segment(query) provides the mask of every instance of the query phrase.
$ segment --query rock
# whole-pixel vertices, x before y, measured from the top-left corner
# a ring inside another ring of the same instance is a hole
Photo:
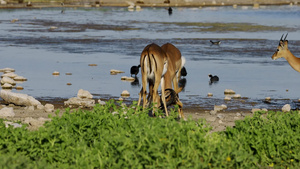
[[[27,81],[27,79],[25,77],[21,76],[18,76],[14,77],[14,80],[17,81]]]
[[[266,101],[270,101],[271,99],[271,97],[266,97],[265,99]]]
[[[0,112],[0,117],[14,117],[15,115],[15,114],[12,107],[7,108],[9,107],[5,107],[1,109]]]
[[[111,68],[110,73],[114,75],[120,73],[126,73],[124,71],[112,69]]]
[[[212,93],[208,93],[207,95],[208,97],[212,97],[214,95]]]
[[[45,104],[44,109],[47,113],[55,112],[54,111],[54,105],[52,104]]]
[[[36,129],[42,126],[43,126],[43,124],[47,121],[51,121],[51,119],[41,117],[37,119],[35,119],[31,117],[27,117],[24,119],[24,123],[29,125],[30,126],[27,128],[31,129]]]
[[[240,113],[236,113],[237,118],[238,117],[241,117],[243,115]]]
[[[130,95],[130,93],[126,90],[124,90],[121,94],[121,96],[125,97],[129,97]]]
[[[74,106],[89,107],[94,107],[95,105],[95,100],[85,98],[85,99],[80,98],[76,97],[72,97],[74,98],[71,98],[64,102],[65,105],[70,106]]]
[[[231,97],[227,96],[225,96],[224,100],[226,101],[230,101],[231,99]]]
[[[212,110],[211,109],[210,114],[213,115],[217,114],[217,111],[216,110]]]
[[[105,105],[106,104],[103,100],[102,102],[99,98],[98,103],[101,105]]]
[[[16,83],[12,78],[8,77],[4,77],[1,79],[1,83],[2,85],[6,83],[13,85],[16,85]]]
[[[37,100],[35,99],[31,96],[25,95],[27,94],[16,93],[10,92],[12,91],[1,90],[0,93],[0,97],[4,100],[9,103],[12,103],[16,105],[25,106],[36,106],[42,104]]]
[[[45,105],[44,107],[41,103],[40,105],[37,105],[37,109],[40,110],[44,110]]]
[[[289,112],[291,110],[291,106],[289,104],[285,104],[282,108],[282,112]]]
[[[224,119],[226,117],[222,114],[219,114],[216,116],[220,119]]]
[[[9,68],[3,68],[5,69],[0,69],[0,72],[15,72],[15,69]]]
[[[241,97],[241,95],[240,94],[236,94],[232,97],[235,99],[240,99]]]
[[[1,5],[6,5],[8,3],[6,1],[2,0],[0,2]]]
[[[72,73],[65,73],[65,75],[72,75]]]
[[[24,109],[31,111],[34,111],[34,106],[28,106]]]
[[[14,78],[17,76],[19,76],[13,72],[8,72],[10,73],[6,73],[1,76],[2,78],[5,77],[9,77],[13,79]]]
[[[265,112],[269,111],[265,108],[263,108],[262,111],[267,111]]]
[[[22,90],[25,89],[21,86],[16,86],[16,90]]]
[[[0,87],[4,88],[2,89],[12,89],[13,86],[10,84],[6,83]]]
[[[5,127],[8,128],[9,126],[13,126],[13,128],[20,128],[23,126],[20,124],[7,121],[4,121]]]
[[[215,105],[214,107],[214,111],[220,111],[228,108],[227,107],[227,106],[223,104],[221,105]]]
[[[93,97],[93,96],[90,92],[86,90],[80,89],[77,94],[77,97],[82,99],[86,99],[84,98],[88,99],[92,99]]]
[[[97,66],[97,64],[90,64],[87,66]]]
[[[69,84],[69,86],[73,84],[71,83],[67,83],[68,86]]]
[[[55,76],[57,76],[61,74],[57,71],[55,71],[51,74]]]
[[[225,95],[227,94],[231,95],[236,93],[231,89],[225,89],[224,93]]]
[[[135,81],[135,78],[131,77],[123,76],[122,75],[121,80],[126,81],[133,81],[131,82]]]

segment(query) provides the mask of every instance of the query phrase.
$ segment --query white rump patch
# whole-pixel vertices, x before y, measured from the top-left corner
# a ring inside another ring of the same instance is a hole
[[[183,56],[182,55],[181,60],[182,64],[181,62],[181,68],[185,65],[186,61],[185,57]]]

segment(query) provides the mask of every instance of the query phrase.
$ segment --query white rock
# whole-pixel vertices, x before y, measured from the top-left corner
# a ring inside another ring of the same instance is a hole
[[[31,111],[34,111],[34,106],[28,106],[24,109]]]
[[[45,104],[44,109],[47,113],[50,113],[54,111],[54,105],[52,104]]]
[[[1,5],[6,5],[8,3],[6,1],[2,0],[0,2]]]
[[[98,103],[101,105],[105,105],[106,104],[103,100],[102,102],[99,98]]]
[[[126,81],[133,81],[131,82],[135,81],[135,78],[131,77],[123,76],[122,75],[121,80]]]
[[[4,88],[2,89],[12,89],[13,86],[10,84],[6,83],[0,87]]]
[[[9,126],[13,126],[13,128],[20,128],[23,126],[20,124],[7,121],[4,121],[5,127],[8,128]]]
[[[221,105],[215,105],[214,107],[214,111],[217,111],[215,112],[220,111],[228,108],[227,107],[227,106],[223,104]]]
[[[92,99],[93,97],[93,96],[90,92],[86,90],[80,89],[77,94],[77,97],[83,99],[87,98],[88,99]]]
[[[213,110],[212,111],[211,109],[210,114],[213,115],[217,114],[217,111]]]
[[[124,73],[126,72],[119,70],[111,69],[110,72],[111,74]]]
[[[240,94],[236,94],[232,97],[235,99],[240,99],[241,97],[241,95]]]
[[[271,97],[266,97],[265,99],[266,101],[270,101],[271,99]]]
[[[3,68],[5,69],[0,69],[0,72],[15,72],[15,69],[9,68]]]
[[[236,94],[234,93],[236,92],[231,89],[225,89],[224,94]]]
[[[40,110],[44,110],[44,106],[41,104],[39,105],[37,105],[37,109]]]
[[[207,95],[208,97],[212,97],[214,95],[212,93],[208,93]]]
[[[2,78],[5,77],[9,77],[13,79],[14,78],[17,76],[18,76],[18,75],[12,72],[8,73],[6,73],[1,76]]]
[[[0,97],[4,100],[9,103],[12,103],[16,105],[27,106],[36,106],[42,104],[37,100],[35,99],[31,96],[26,95],[28,94],[14,93],[10,91],[2,90],[0,92]]]
[[[13,85],[17,84],[16,83],[12,78],[8,77],[4,77],[1,79],[1,83],[2,85],[6,83]]]
[[[131,95],[130,94],[127,90],[124,90],[121,94],[121,96],[127,97]]]
[[[72,97],[74,98],[71,98],[64,102],[65,105],[68,106],[77,106],[90,107],[94,107],[95,105],[95,100],[89,99],[83,99],[76,97]]]
[[[227,96],[225,96],[224,100],[226,101],[230,101],[231,99],[231,97]]]
[[[7,108],[9,107],[5,107],[1,109],[0,112],[0,117],[14,117],[15,115],[15,114],[12,107]]]
[[[58,71],[54,71],[52,74],[52,75],[57,76],[61,75],[60,74]]]
[[[282,109],[283,112],[289,112],[291,110],[291,106],[288,104],[287,104],[283,106]]]
[[[25,77],[21,76],[18,76],[14,77],[14,80],[17,81],[27,81],[27,79]]]

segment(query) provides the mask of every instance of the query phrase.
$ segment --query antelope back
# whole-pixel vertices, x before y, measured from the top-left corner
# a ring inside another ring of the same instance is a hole
[[[168,61],[165,53],[161,48],[161,47],[153,43],[145,47],[141,54],[140,63],[141,67],[142,75],[146,74],[147,75],[147,79],[155,80],[155,78],[161,78],[166,72],[168,68]],[[155,77],[155,73],[158,76],[160,77]]]
[[[180,70],[182,66],[181,53],[178,48],[177,48],[173,45],[170,43],[166,43],[161,47],[165,52],[167,56],[168,60],[168,69],[165,75],[166,87],[167,88],[172,88],[172,84],[171,83],[172,79],[176,76],[176,73]]]

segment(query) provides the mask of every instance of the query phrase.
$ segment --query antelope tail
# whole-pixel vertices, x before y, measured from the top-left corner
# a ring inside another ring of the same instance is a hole
[[[181,68],[185,65],[186,61],[185,57],[183,55],[181,58],[182,65],[181,63]]]

